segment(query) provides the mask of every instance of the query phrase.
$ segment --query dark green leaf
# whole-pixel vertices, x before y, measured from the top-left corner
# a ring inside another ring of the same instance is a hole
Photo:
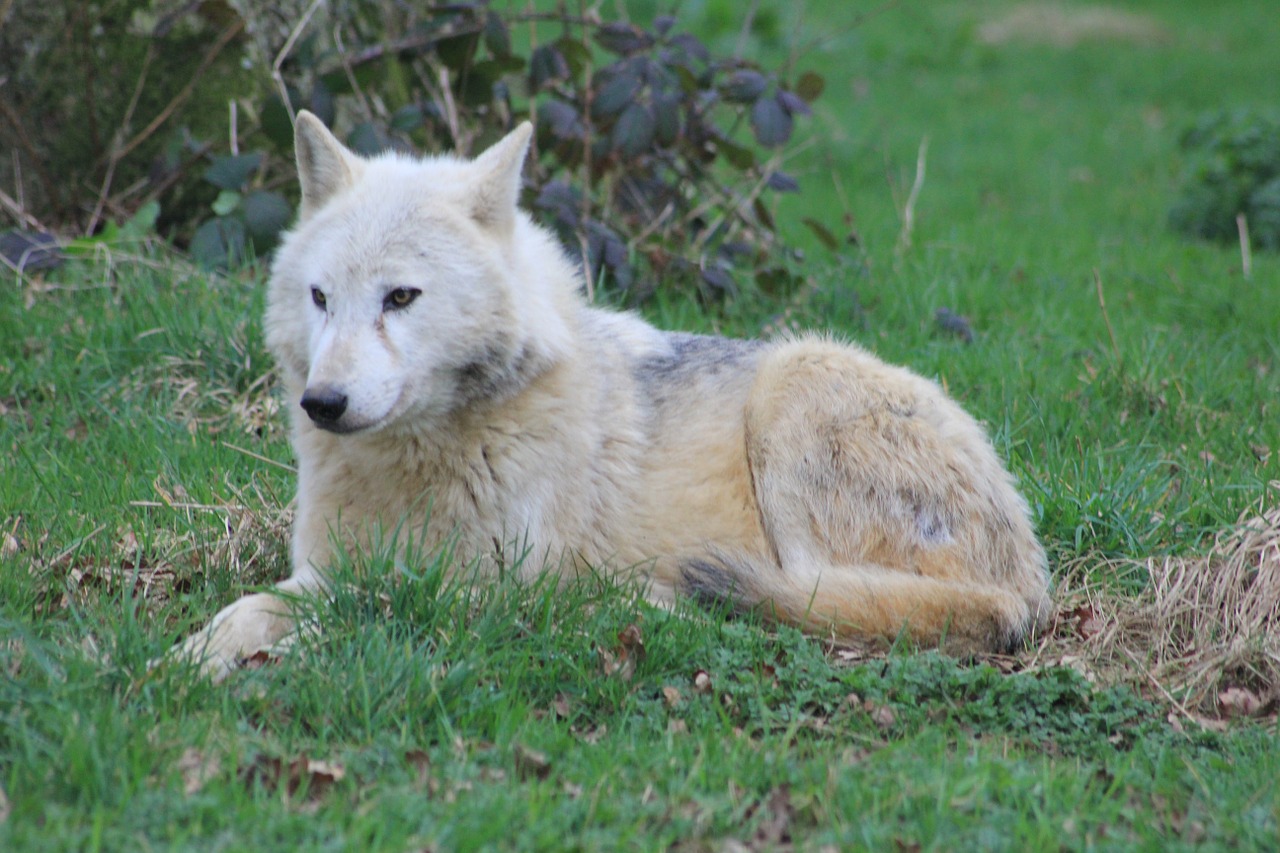
[[[731,165],[742,171],[750,170],[755,164],[755,155],[750,149],[740,146],[725,138],[716,140],[717,149]]]
[[[279,95],[272,94],[266,101],[263,107],[261,117],[261,126],[264,134],[273,145],[281,151],[293,151],[293,127],[290,115]],[[296,103],[296,91],[290,91],[291,96]]]
[[[246,237],[244,224],[237,219],[225,217],[218,217],[207,221],[198,228],[191,241],[189,251],[198,264],[207,268],[225,268],[238,265],[245,259]]]
[[[765,204],[762,198],[756,197],[753,202],[752,206],[756,216],[762,226],[769,231],[776,231],[776,225],[772,215]]]
[[[246,227],[257,248],[266,249],[275,243],[280,232],[286,227],[293,215],[292,207],[280,194],[268,191],[256,191],[245,197],[242,203]]]
[[[9,230],[0,235],[0,256],[9,265],[17,270],[30,272],[55,267],[61,264],[63,260],[56,237],[49,233],[17,230]]]
[[[618,114],[632,102],[640,90],[642,82],[636,77],[625,72],[617,75],[600,87],[591,104],[592,116],[611,117]]]
[[[222,189],[237,191],[241,189],[251,176],[261,165],[263,158],[263,152],[252,152],[245,154],[220,156],[206,169],[203,176],[206,181]]]
[[[485,45],[492,57],[500,59],[511,57],[511,40],[509,31],[501,15],[490,10],[486,17],[484,32],[484,39]]]
[[[480,42],[480,34],[476,32],[469,32],[442,39],[436,43],[437,54],[443,64],[452,71],[461,71],[469,64],[474,56]]]
[[[554,99],[547,99],[538,105],[537,112],[539,123],[549,128],[554,136],[560,140],[578,139],[584,133],[584,127],[577,111],[574,107],[562,101]]]
[[[840,247],[839,241],[832,232],[821,223],[814,219],[805,217],[802,221],[817,238],[824,247],[831,251],[838,251]]]
[[[771,189],[778,192],[797,192],[800,188],[798,183],[794,177],[782,171],[777,171],[770,173],[766,180],[766,186]]]
[[[563,57],[567,65],[568,73],[579,79],[584,76],[587,68],[593,64],[593,56],[589,45],[583,41],[566,34],[557,40],[554,44]]]
[[[603,24],[595,31],[595,41],[606,50],[616,54],[625,56],[647,49],[653,45],[654,41],[650,34],[632,24],[621,22]]]
[[[820,97],[825,88],[825,79],[811,70],[802,74],[796,83],[794,91],[810,105]]]
[[[755,279],[757,284],[763,292],[775,297],[786,296],[793,292],[798,284],[802,283],[803,279],[783,267],[772,267],[756,272]]]
[[[748,69],[741,69],[733,73],[721,87],[721,93],[727,101],[735,103],[753,103],[762,95],[768,84],[768,79],[762,74],[756,71]]]
[[[351,150],[358,154],[366,156],[373,156],[381,153],[393,147],[391,140],[381,127],[372,122],[362,122],[353,128],[348,138],[347,143]]]
[[[389,124],[391,129],[401,132],[409,132],[422,126],[426,122],[423,110],[418,104],[411,104],[400,108],[392,114]]]
[[[544,45],[534,50],[530,58],[530,86],[533,91],[539,91],[554,82],[568,78],[569,74],[569,66],[566,59],[559,49],[553,45]]]
[[[753,131],[758,143],[766,147],[777,147],[788,141],[792,133],[793,119],[776,97],[765,97],[758,100],[752,108],[750,118]]]
[[[791,116],[800,115],[806,116],[811,115],[811,109],[804,99],[792,92],[785,90],[779,90],[776,95],[777,100],[784,110]]]
[[[336,118],[336,104],[334,95],[322,79],[317,79],[308,100],[307,107],[313,113],[327,126],[332,126]]]
[[[721,294],[732,295],[737,291],[736,284],[729,272],[718,266],[708,265],[701,270],[702,280],[714,290]]]
[[[649,151],[652,145],[656,129],[654,116],[649,106],[641,102],[632,102],[621,115],[614,127],[612,137],[613,147],[620,151],[626,157],[633,158]]]
[[[679,138],[681,127],[681,104],[679,96],[674,94],[665,94],[654,97],[653,105],[655,122],[655,133],[657,141],[664,146],[672,146]]]

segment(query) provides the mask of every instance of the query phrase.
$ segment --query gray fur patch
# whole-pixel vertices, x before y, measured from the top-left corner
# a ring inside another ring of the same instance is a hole
[[[632,365],[632,377],[651,401],[659,405],[667,401],[672,389],[689,388],[701,380],[720,380],[727,374],[746,374],[742,367],[754,362],[763,346],[763,342],[681,333],[671,333],[664,336],[665,348],[649,354]]]
[[[527,346],[513,355],[504,343],[494,343],[457,369],[455,374],[457,393],[461,403],[498,399],[510,395],[528,383],[538,371],[535,360]]]
[[[762,346],[762,342],[682,333],[672,333],[665,336],[666,349],[646,356],[634,366],[633,372],[638,382],[645,384],[689,377],[694,374],[717,374],[728,369],[737,369],[740,365],[753,359]]]
[[[680,570],[680,592],[692,599],[704,608],[713,610],[722,608],[730,614],[741,614],[747,612],[749,605],[744,599],[744,589],[735,574],[722,564],[705,560],[689,560],[682,564]]]
[[[953,543],[954,539],[947,523],[939,514],[917,507],[915,514],[915,522],[923,544],[933,546],[940,546]]]

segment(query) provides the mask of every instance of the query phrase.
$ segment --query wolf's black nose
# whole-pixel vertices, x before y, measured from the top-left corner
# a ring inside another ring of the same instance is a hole
[[[322,386],[314,389],[307,389],[304,393],[300,402],[301,407],[305,410],[314,423],[322,427],[330,427],[338,421],[346,410],[348,402],[347,395],[331,387]]]

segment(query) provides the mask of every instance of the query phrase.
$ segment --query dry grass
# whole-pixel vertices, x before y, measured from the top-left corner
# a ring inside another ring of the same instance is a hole
[[[983,43],[997,45],[1015,42],[1047,43],[1065,48],[1089,41],[1119,41],[1137,44],[1157,44],[1169,41],[1170,35],[1167,29],[1153,17],[1103,5],[1084,5],[1040,2],[1023,4],[997,19],[985,23],[978,29],[978,37]]]
[[[1117,561],[1104,573],[1070,570],[1060,595],[1060,613],[1055,629],[1036,652],[1034,663],[1065,663],[1083,670],[1089,677],[1108,682],[1129,682],[1145,692],[1157,694],[1187,716],[1194,718],[1256,716],[1274,713],[1280,700],[1280,508],[1263,503],[1243,515],[1237,527],[1219,534],[1209,552],[1203,556],[1150,558],[1144,561]],[[1087,575],[1111,577],[1137,569],[1150,579],[1138,596],[1124,596],[1083,580]]]

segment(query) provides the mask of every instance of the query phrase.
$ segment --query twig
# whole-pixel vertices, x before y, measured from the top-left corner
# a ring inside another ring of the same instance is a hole
[[[1239,238],[1242,260],[1242,270],[1244,279],[1250,280],[1252,272],[1251,245],[1246,214],[1242,212],[1237,214],[1236,221]]]
[[[206,52],[194,74],[182,89],[151,122],[122,148],[116,156],[122,159],[147,140],[191,96],[198,82],[227,44],[241,32],[245,25],[243,19],[237,18],[235,22],[226,28]]]
[[[22,118],[8,102],[6,98],[0,98],[0,114],[7,120],[14,130],[20,146],[25,150],[34,167],[40,182],[51,205],[58,209],[61,205],[61,195],[57,190],[58,184],[54,182],[51,175],[44,166],[43,157],[26,133]]]
[[[911,248],[915,217],[915,207],[925,179],[926,163],[928,147],[928,139],[927,135],[922,138],[918,151],[915,178],[904,208],[902,226],[895,251],[895,255],[900,258]]]
[[[288,93],[288,89],[281,72],[282,65],[321,4],[325,0],[314,0],[293,29],[273,61],[272,70],[272,77],[278,87],[282,101],[292,123],[296,119],[296,114]]]
[[[117,166],[124,155],[120,152],[118,142],[132,121],[134,113],[144,90],[147,77],[156,52],[155,46],[156,42],[152,40],[149,45],[131,97],[124,114],[119,124],[119,128],[113,142],[113,150],[109,155],[106,169],[96,203],[84,231],[86,237],[93,234],[107,202]]]
[[[297,469],[293,466],[269,458],[252,451],[227,442],[223,440],[222,446],[256,460],[282,469],[295,474]]]
[[[1108,333],[1114,357],[1118,366],[1121,362],[1121,357],[1116,338],[1105,303],[1102,280],[1099,271],[1095,268],[1093,271],[1096,291],[1101,311]]]
[[[741,59],[746,47],[747,42],[759,8],[759,0],[752,0],[751,6],[744,17],[743,21],[735,47],[734,54],[734,59]]]
[[[448,68],[442,65],[438,71],[440,96],[444,109],[445,117],[453,142],[454,149],[460,153],[466,153],[461,136],[461,130],[456,103],[453,98],[449,78]]]
[[[13,216],[28,227],[41,232],[49,231],[18,202],[0,188],[0,204]]]

